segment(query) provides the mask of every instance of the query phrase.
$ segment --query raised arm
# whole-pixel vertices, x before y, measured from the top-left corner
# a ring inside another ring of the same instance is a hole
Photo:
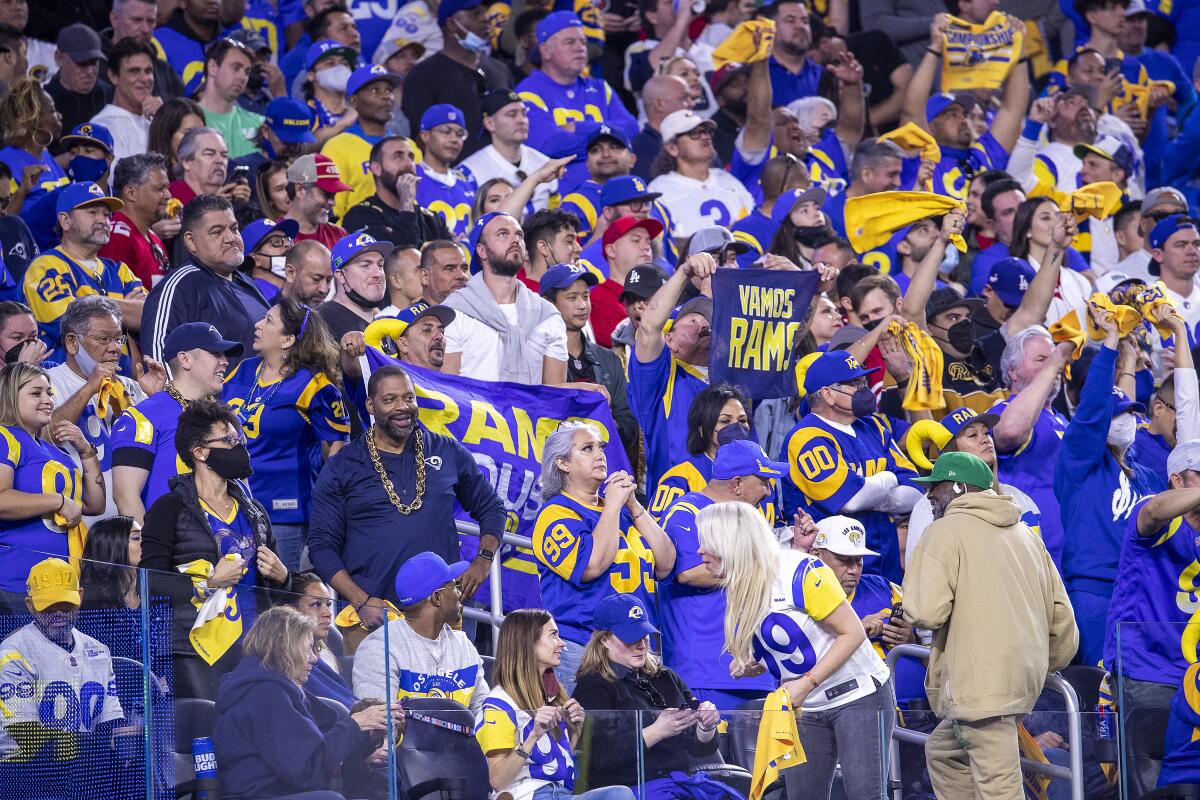
[[[912,279],[905,295],[901,313],[908,320],[915,323],[922,329],[926,329],[926,304],[935,286],[938,270],[952,235],[962,233],[965,222],[965,214],[957,209],[949,212],[943,218],[940,234],[938,239],[918,266],[916,274]]]
[[[1001,106],[995,116],[991,126],[992,134],[1005,150],[1011,152],[1021,132],[1029,102],[1030,84],[1027,66],[1023,50],[1020,59],[1003,84]],[[1025,33],[1025,25],[1019,20],[1010,15],[1009,21],[1015,30]]]
[[[930,96],[931,88],[937,81],[941,57],[942,35],[947,26],[946,13],[940,13],[934,16],[928,31],[930,43],[905,91],[900,123],[913,122],[923,129],[929,131],[925,115],[925,105]],[[861,13],[866,14],[865,7]]]
[[[1054,347],[1037,376],[1023,389],[1012,398],[1002,413],[999,421],[993,429],[993,437],[997,451],[1001,453],[1009,453],[1015,451],[1027,441],[1040,414],[1049,401],[1051,393],[1058,384],[1057,379],[1075,345],[1068,342],[1061,342]]]
[[[1047,249],[1045,259],[1028,287],[1020,305],[1004,324],[1005,338],[1009,338],[1032,325],[1043,323],[1058,286],[1065,250],[1078,230],[1070,215],[1063,213],[1056,224],[1051,244]]]
[[[714,259],[708,253],[699,253],[689,257],[672,275],[668,280],[649,300],[635,335],[635,357],[644,364],[657,359],[665,346],[663,329],[689,280],[693,277],[704,279],[711,277],[716,268]]]
[[[847,49],[840,64],[827,66],[826,70],[832,73],[838,80],[838,115],[836,131],[838,139],[849,150],[853,150],[862,138],[866,120],[866,103],[863,84],[863,68],[851,52]]]
[[[1185,487],[1165,491],[1155,495],[1141,507],[1137,519],[1136,527],[1138,536],[1151,536],[1157,533],[1173,519],[1200,508],[1200,487]]]
[[[742,149],[747,152],[754,152],[766,150],[771,142],[771,108],[773,100],[773,93],[769,70],[769,59],[765,58],[752,64],[747,91],[747,104],[746,123],[742,130]]]

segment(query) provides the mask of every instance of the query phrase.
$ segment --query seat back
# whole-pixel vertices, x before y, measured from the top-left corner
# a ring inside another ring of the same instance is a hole
[[[1099,694],[1100,684],[1107,675],[1107,671],[1100,667],[1084,665],[1071,665],[1061,671],[1061,676],[1075,691],[1079,701],[1080,711],[1086,714],[1093,712],[1099,701]]]
[[[1126,736],[1129,797],[1138,798],[1155,788],[1164,753],[1164,738],[1170,714],[1170,707],[1133,708],[1126,713]]]
[[[174,707],[174,739],[175,791],[177,797],[194,794],[196,787],[192,743],[195,738],[211,737],[216,724],[215,702],[198,698],[176,698],[173,703]]]
[[[727,758],[729,762],[749,771],[753,770],[760,715],[751,712],[762,712],[764,701],[760,699],[741,704],[736,708],[737,713],[733,714],[729,722],[728,729],[729,752]]]
[[[407,788],[407,800],[471,800],[488,797],[490,789],[486,759],[475,737],[409,716],[406,721],[405,731],[396,753],[398,771],[401,784]],[[439,698],[409,698],[404,703],[406,710],[455,725],[471,732],[474,728],[474,717],[466,707],[452,700]]]

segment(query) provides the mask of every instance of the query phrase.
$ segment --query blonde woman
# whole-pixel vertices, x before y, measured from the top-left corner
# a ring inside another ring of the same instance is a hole
[[[495,792],[507,792],[515,800],[563,800],[573,796],[575,773],[573,754],[585,716],[582,705],[569,697],[553,675],[565,646],[552,615],[541,609],[520,609],[508,615],[501,627],[491,690],[481,706],[476,725],[476,736],[487,758],[490,782]],[[634,794],[626,787],[608,787],[590,791],[578,796],[590,800],[633,800]]]
[[[339,766],[358,767],[375,749],[374,735],[386,729],[389,712],[397,728],[404,720],[400,705],[375,704],[352,715],[316,698],[305,685],[318,658],[313,642],[316,621],[291,606],[278,606],[261,614],[244,638],[243,657],[236,668],[223,679],[216,703],[217,720],[213,735],[217,760],[220,765],[223,795],[230,800],[248,800],[267,797],[280,800],[342,800],[342,796],[330,789]]]
[[[796,550],[782,550],[760,512],[746,503],[724,501],[705,508],[696,516],[703,564],[726,592],[725,645],[732,658],[730,671],[733,676],[754,675],[766,670],[789,692],[793,706],[804,711],[797,724],[808,761],[784,771],[789,798],[828,798],[835,768],[840,760],[847,800],[876,800],[883,792],[885,754],[880,743],[889,739],[894,725],[895,696],[887,667],[871,647],[862,624],[848,602],[835,574],[817,558]]]

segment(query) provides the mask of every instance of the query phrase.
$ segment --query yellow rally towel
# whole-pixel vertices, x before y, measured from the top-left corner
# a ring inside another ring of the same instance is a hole
[[[130,405],[129,398],[124,385],[119,379],[105,378],[102,382],[97,394],[96,405],[97,414],[102,419],[107,419],[110,408],[113,412],[113,418],[121,415]]]
[[[913,151],[919,151],[919,156],[922,161],[931,161],[937,164],[941,159],[941,150],[933,136],[927,131],[912,122],[908,122],[901,126],[878,137],[882,141],[891,141],[904,150]],[[932,180],[928,179],[926,189],[932,189]]]
[[[1077,311],[1071,310],[1059,320],[1051,324],[1048,329],[1055,344],[1062,342],[1070,342],[1074,344],[1075,349],[1071,357],[1073,361],[1079,357],[1086,342],[1086,336],[1082,330]]]
[[[800,741],[795,716],[788,692],[781,688],[771,693],[765,700],[756,743],[751,789],[748,800],[759,800],[767,787],[777,779],[781,770],[805,763],[807,759]]]
[[[904,326],[892,321],[887,331],[897,337],[912,363],[912,371],[901,406],[907,410],[936,410],[946,407],[942,384],[943,372],[943,353],[931,336],[911,321]]]
[[[957,200],[930,192],[895,191],[875,193],[846,199],[844,217],[849,240],[857,253],[865,253],[886,243],[894,232],[923,219],[944,215],[954,209],[965,211],[965,204]],[[957,233],[951,240],[962,253],[967,251],[966,241]]]
[[[236,594],[231,587],[210,590],[205,583],[214,571],[214,566],[206,560],[199,559],[179,566],[178,571],[192,578],[193,588],[192,604],[197,610],[197,616],[189,634],[189,640],[196,652],[210,665],[220,659],[240,638],[243,632],[243,624],[241,614],[238,608]]]
[[[74,526],[68,527],[66,518],[56,511],[53,517],[54,524],[66,529],[68,545],[69,562],[74,569],[79,570],[87,534],[87,525],[82,521]]]
[[[1166,89],[1168,95],[1173,95],[1175,91],[1175,83],[1168,80],[1151,80],[1144,84],[1138,84],[1125,81],[1123,86],[1124,90],[1123,94],[1113,99],[1109,106],[1113,111],[1122,106],[1130,104],[1135,104],[1142,119],[1148,119],[1150,114],[1149,105],[1153,89],[1158,88]]]
[[[1018,62],[1022,51],[1023,34],[1014,28],[1009,17],[1001,12],[994,10],[982,24],[973,24],[953,16],[947,16],[949,26],[943,34],[943,50],[941,88],[942,92],[955,92],[968,89],[999,89]]]
[[[1019,723],[1017,727],[1019,748],[1022,756],[1031,760],[1044,764],[1050,764],[1041,747],[1023,724]],[[1051,777],[1025,771],[1022,774],[1024,787],[1026,791],[1025,797],[1035,800],[1047,800],[1046,788],[1051,781]]]
[[[335,619],[335,624],[340,628],[351,628],[360,624],[361,620],[357,611],[353,606],[348,605],[340,611]],[[402,615],[390,601],[387,601],[387,617],[389,622],[401,619]]]
[[[1088,299],[1091,303],[1114,314],[1118,328],[1119,334],[1122,338],[1132,332],[1142,321],[1142,315],[1138,310],[1126,305],[1116,305],[1106,294],[1097,292]],[[1102,340],[1106,335],[1103,330],[1095,326],[1089,314],[1089,329],[1092,340]]]
[[[1090,216],[1102,220],[1114,214],[1122,205],[1122,190],[1113,182],[1104,181],[1086,185],[1070,193],[1057,198],[1060,210],[1073,215],[1077,223]]]
[[[775,24],[773,20],[761,19],[752,19],[743,22],[722,42],[712,52],[713,67],[718,70],[729,63],[748,64],[767,59],[770,55],[775,35]],[[754,37],[757,31],[762,31],[758,47],[755,47]]]
[[[1157,307],[1165,305],[1171,308],[1172,316],[1179,316],[1172,301],[1166,294],[1164,285],[1159,281],[1139,291],[1135,296],[1135,301],[1140,307],[1144,319],[1153,325],[1162,338],[1166,339],[1174,335],[1174,330],[1169,324],[1156,322],[1152,313]]]

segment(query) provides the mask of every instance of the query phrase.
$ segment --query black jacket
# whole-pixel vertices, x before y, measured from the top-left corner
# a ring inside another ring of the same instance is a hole
[[[618,677],[616,681],[609,681],[597,673],[590,673],[578,679],[572,696],[589,712],[618,711],[659,711],[669,708],[679,708],[684,702],[695,699],[683,680],[671,669],[663,667],[652,677],[617,664],[610,664]],[[596,714],[592,739],[605,745],[592,748],[588,785],[595,787],[615,785],[637,785],[637,753],[633,748],[642,744],[642,736],[633,714]],[[649,780],[667,776],[673,771],[686,771],[693,762],[693,757],[701,759],[716,752],[718,744],[716,735],[708,742],[700,742],[693,730],[658,742],[654,747],[644,750],[645,778]],[[657,715],[652,713],[641,716],[645,727],[652,723]]]
[[[422,247],[426,242],[453,238],[442,216],[414,204],[412,211],[402,211],[387,204],[376,193],[348,209],[342,221],[342,227],[351,233],[364,230],[377,240],[390,242],[397,247]]]
[[[187,473],[170,479],[171,491],[158,499],[146,513],[139,566],[150,570],[151,593],[170,598],[174,619],[172,648],[175,653],[194,653],[187,636],[197,616],[197,610],[192,604],[192,580],[178,572],[178,566],[200,559],[216,564],[220,554],[205,512],[201,506],[193,474]],[[247,515],[254,530],[255,546],[264,545],[274,551],[277,547],[268,516],[262,505],[247,496],[238,484],[229,481],[229,494],[236,500],[241,511]],[[259,611],[265,610],[271,603],[266,588],[284,589],[287,584],[277,585],[271,583],[260,575],[258,586],[265,591],[258,593]]]

